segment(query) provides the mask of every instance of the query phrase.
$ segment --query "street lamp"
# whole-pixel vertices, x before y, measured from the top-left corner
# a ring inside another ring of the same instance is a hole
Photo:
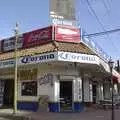
[[[111,120],[114,120],[115,119],[114,108],[114,98],[113,100],[114,94],[114,83],[112,79],[112,72],[114,62],[113,62],[111,58],[110,58],[109,62],[108,62],[110,70],[110,74],[111,74],[110,76],[112,88],[112,115],[111,113],[112,117],[111,115]]]
[[[15,30],[14,28],[15,36],[15,45],[14,56],[15,60],[15,64],[14,68],[15,66],[14,73],[14,104],[13,113],[16,114],[17,110],[17,69],[18,71],[17,64],[18,55],[17,52],[17,45],[19,33],[19,27],[17,23],[16,22]]]

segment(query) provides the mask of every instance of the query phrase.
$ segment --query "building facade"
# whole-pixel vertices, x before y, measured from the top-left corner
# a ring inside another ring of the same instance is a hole
[[[111,90],[110,71],[108,63],[97,55],[90,49],[84,44],[79,42],[73,43],[74,38],[69,43],[67,39],[64,43],[63,38],[60,42],[60,35],[58,41],[52,40],[44,44],[39,45],[32,47],[30,46],[34,43],[30,43],[25,49],[20,49],[17,51],[18,57],[17,61],[18,65],[18,69],[17,94],[17,105],[18,109],[26,110],[39,111],[48,111],[52,112],[69,111],[79,112],[84,110],[85,104],[91,103],[96,105],[101,100],[111,97]],[[14,55],[14,51],[5,52],[0,54],[0,95],[0,100],[1,106],[13,106],[14,90],[14,62],[15,64]],[[119,75],[114,69],[112,74],[118,78],[114,88],[116,94],[118,94],[118,87],[117,87],[119,80]],[[36,32],[29,38],[26,34],[26,39],[33,40],[33,35],[38,36]],[[78,34],[78,31],[74,31],[74,33]]]

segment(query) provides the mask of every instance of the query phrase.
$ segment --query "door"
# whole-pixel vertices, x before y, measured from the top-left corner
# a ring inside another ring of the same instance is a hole
[[[72,81],[60,81],[60,110],[63,111],[72,110]]]
[[[14,96],[14,80],[4,80],[4,106],[7,107],[13,107],[13,102],[14,98],[13,100]]]
[[[92,88],[93,92],[93,103],[96,103],[97,97],[97,88],[96,84],[93,84]]]

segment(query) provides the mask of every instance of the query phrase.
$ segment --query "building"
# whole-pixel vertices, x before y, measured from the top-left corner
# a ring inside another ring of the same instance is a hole
[[[43,111],[58,112],[66,110],[69,110],[77,112],[83,111],[85,103],[97,103],[105,98],[109,98],[111,95],[110,88],[111,90],[110,71],[107,61],[106,61],[101,58],[93,51],[80,40],[80,34],[78,29],[69,27],[62,27],[58,26],[51,32],[54,28],[49,27],[34,31],[23,34],[23,44],[17,52],[19,57],[18,58],[18,75],[17,88],[18,88],[17,105],[18,109],[30,110],[35,111]],[[0,100],[1,106],[13,106],[14,76],[14,46],[11,50],[11,45],[15,46],[9,39],[7,43],[3,46],[6,41],[2,42],[1,45],[2,47],[0,57],[0,85],[1,89],[0,94]],[[120,75],[113,69],[113,75],[117,78],[115,84],[115,93],[118,94],[118,91],[116,86],[120,80],[119,81]]]

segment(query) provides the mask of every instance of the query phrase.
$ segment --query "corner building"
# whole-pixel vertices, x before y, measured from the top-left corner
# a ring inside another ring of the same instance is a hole
[[[90,104],[98,104],[100,100],[102,100],[106,98],[110,98],[111,94],[110,70],[109,69],[108,63],[99,57],[90,49],[84,44],[80,42],[78,43],[71,42],[64,42],[64,39],[58,41],[54,39],[55,40],[50,40],[46,43],[23,49],[20,49],[17,51],[18,55],[18,73],[17,90],[18,88],[17,105],[18,109],[25,110],[39,111],[60,112],[67,111],[80,112],[84,110],[85,105]],[[9,107],[13,106],[14,78],[14,51],[5,52],[0,54],[0,95],[0,103],[1,107],[5,106]],[[119,74],[114,70],[112,75],[116,76],[114,87],[116,95],[118,94],[118,90],[117,86],[119,81]],[[80,37],[79,40],[80,41]]]

